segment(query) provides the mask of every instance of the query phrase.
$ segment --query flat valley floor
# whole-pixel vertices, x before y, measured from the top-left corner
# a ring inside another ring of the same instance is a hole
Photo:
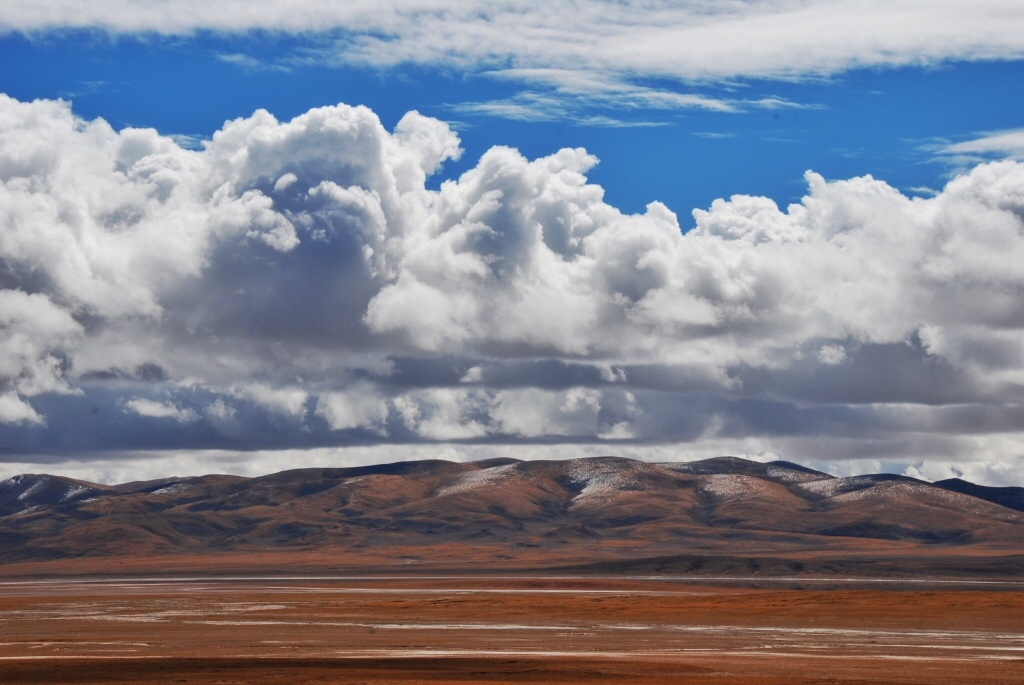
[[[4,683],[360,683],[679,683],[780,685],[821,683],[1016,684],[1024,682],[1024,585],[975,582],[877,582],[853,579],[748,581],[727,579],[449,576],[286,577],[0,580],[0,681]]]

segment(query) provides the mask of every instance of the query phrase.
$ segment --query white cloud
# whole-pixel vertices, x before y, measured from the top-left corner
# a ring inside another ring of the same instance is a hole
[[[351,387],[346,393],[326,393],[319,396],[315,412],[325,419],[332,430],[343,430],[357,428],[367,428],[386,435],[383,425],[388,415],[388,408],[383,399],[371,391]]]
[[[237,414],[236,409],[232,406],[225,403],[223,399],[218,399],[206,406],[204,413],[207,417],[220,422],[231,421]]]
[[[332,468],[424,459],[467,461],[495,458],[515,458],[525,460],[551,460],[606,456],[610,452],[608,444],[562,444],[556,445],[526,444],[476,445],[434,443],[241,452],[214,450],[162,451],[46,462],[29,459],[0,463],[0,480],[22,473],[58,473],[68,477],[109,484],[176,476],[221,473],[248,476],[258,476],[288,468]],[[969,460],[942,458],[930,461],[868,458],[853,458],[835,442],[820,443],[810,438],[800,441],[776,440],[774,449],[766,439],[714,440],[698,444],[670,445],[645,445],[615,444],[615,455],[652,462],[678,462],[728,455],[764,462],[784,458],[840,476],[890,471],[930,480],[959,477],[986,485],[1019,485],[1024,479],[1024,435],[1018,434],[997,439],[977,438],[957,441],[953,449],[975,450]],[[838,446],[841,456],[832,460],[822,459],[820,450]]]
[[[910,464],[903,470],[904,475],[930,481],[935,481],[953,478],[959,478],[975,483],[994,486],[1008,485],[1019,486],[1024,480],[1024,452],[1018,451],[1022,448],[1018,441],[1011,446],[1007,445],[1010,450],[1019,450],[1015,453],[1009,453],[1017,458],[1006,458],[1006,453],[999,453],[980,459],[976,458],[969,461],[961,459],[947,460],[918,461]]]
[[[505,69],[485,73],[492,78],[529,84],[528,89],[506,98],[487,101],[458,103],[451,107],[456,112],[487,115],[526,121],[572,121],[580,125],[617,127],[665,125],[661,122],[622,119],[594,113],[596,109],[623,112],[642,110],[670,110],[691,109],[724,112],[734,112],[761,106],[754,103],[636,85],[627,82],[615,74],[586,72],[578,70],[546,69]]]
[[[394,399],[393,404],[405,426],[419,436],[431,440],[466,440],[486,436],[489,431],[488,422],[490,411],[490,395],[483,391],[442,388],[437,388],[403,395]]]
[[[0,29],[34,31],[75,27],[99,27],[118,33],[152,31],[168,34],[187,34],[197,30],[242,31],[257,29],[298,32],[343,30],[347,36],[332,57],[383,66],[410,62],[476,68],[514,63],[520,69],[572,69],[693,79],[789,76],[833,73],[854,67],[917,65],[953,59],[1015,59],[1024,54],[1024,39],[1019,31],[1024,11],[1014,0],[936,1],[894,0],[816,0],[796,3],[785,0],[757,0],[742,3],[674,2],[669,0],[577,3],[570,0],[529,0],[504,6],[477,0],[394,0],[384,3],[361,0],[332,4],[303,0],[283,4],[272,0],[229,0],[213,3],[196,0],[115,0],[99,3],[76,0],[49,0],[30,3],[6,3],[0,11]]]
[[[16,388],[21,395],[30,396],[46,393],[71,391],[63,377],[62,363],[57,355],[62,348],[74,344],[83,335],[83,328],[73,317],[71,313],[59,307],[48,296],[38,293],[28,294],[20,290],[4,289],[0,291],[0,384]]]
[[[858,68],[934,65],[948,61],[1018,59],[1024,56],[1024,38],[1020,31],[1024,10],[1016,0],[838,0],[715,2],[704,0],[591,0],[523,0],[505,5],[479,0],[352,0],[342,3],[299,0],[283,3],[272,0],[108,0],[102,3],[79,0],[44,0],[0,5],[0,31],[56,32],[69,28],[96,28],[119,34],[190,35],[199,31],[240,32],[267,30],[314,36],[292,56],[269,64],[245,53],[220,54],[218,58],[241,68],[283,70],[308,64],[355,65],[388,68],[409,64],[488,75],[524,84],[523,90],[510,98],[460,104],[460,111],[525,120],[566,120],[598,126],[653,125],[659,122],[607,114],[631,110],[702,109],[733,111],[739,109],[803,106],[773,96],[734,100],[699,92],[705,84],[746,79],[792,79],[827,76]],[[644,84],[654,80],[676,81],[682,86],[654,88]]]
[[[468,369],[464,375],[460,379],[460,383],[477,383],[481,381],[483,376],[483,372],[482,368],[478,366],[475,366]]]
[[[292,70],[287,66],[280,64],[268,64],[252,56],[241,53],[230,53],[228,54],[218,54],[217,59],[224,62],[235,65],[244,69],[256,71],[273,71],[288,72]]]
[[[134,397],[124,402],[125,410],[144,417],[155,418],[168,418],[180,423],[190,423],[196,421],[200,418],[196,412],[190,409],[181,407],[169,402],[161,402],[139,397]]]
[[[43,418],[27,403],[23,400],[14,392],[7,392],[0,395],[0,423],[15,424],[27,424],[40,425],[44,423]]]
[[[186,150],[155,132],[81,121],[61,102],[23,103],[0,97],[0,415],[4,439],[37,446],[27,432],[73,430],[76,413],[45,418],[26,402],[93,403],[180,422],[181,441],[239,440],[248,434],[302,444],[330,444],[349,428],[374,431],[381,441],[633,440],[732,445],[770,435],[745,453],[813,454],[810,447],[861,435],[865,442],[845,458],[879,458],[875,445],[907,458],[929,452],[945,460],[952,430],[991,437],[1019,431],[1024,379],[1024,163],[1006,161],[977,165],[929,198],[911,198],[871,176],[831,182],[810,172],[806,197],[784,209],[768,198],[734,196],[693,212],[694,226],[657,201],[633,216],[611,206],[586,174],[598,161],[581,148],[529,160],[510,148],[494,147],[463,174],[428,191],[426,178],[460,153],[460,139],[443,123],[411,112],[389,133],[366,107],[324,107],[283,123],[263,111],[227,123],[200,151]],[[146,435],[127,430],[107,439],[145,445]],[[170,387],[174,403],[150,399]]]
[[[631,439],[637,437],[631,426],[628,422],[621,422],[613,425],[609,430],[597,435],[602,439],[607,440],[620,440]]]
[[[958,160],[975,163],[987,158],[1009,158],[1019,160],[1024,159],[1024,129],[1016,129],[985,134],[977,138],[947,145],[939,149],[940,153]]]
[[[600,432],[598,416],[601,409],[602,393],[593,389],[576,388],[565,392],[555,393],[531,389],[499,392],[495,398],[495,407],[492,413],[502,432],[525,437],[534,437],[558,435],[594,435]]]
[[[846,359],[846,350],[840,345],[823,345],[818,351],[818,357],[821,363],[828,365],[834,365],[843,363]]]
[[[239,311],[238,307],[265,307],[261,289],[275,286],[267,268],[299,247],[301,233],[310,243],[334,244],[336,251],[347,250],[351,241],[359,244],[353,278],[387,267],[388,242],[400,238],[403,222],[417,219],[414,198],[424,193],[424,176],[457,151],[457,138],[440,123],[411,113],[401,121],[395,138],[386,133],[369,109],[344,107],[320,109],[283,126],[264,111],[226,125],[203,152],[186,150],[151,130],[129,129],[116,133],[104,121],[81,122],[64,102],[21,103],[0,95],[3,124],[0,141],[0,252],[10,281],[0,301],[0,319],[9,320],[0,343],[7,347],[0,376],[29,395],[37,388],[56,390],[52,349],[76,356],[78,373],[157,360],[179,375],[208,375],[219,367],[228,380],[240,381],[232,353],[210,358],[210,347],[233,326],[278,319],[271,312]],[[295,312],[304,295],[296,293],[275,304]],[[183,291],[196,287],[222,290],[226,299]],[[312,256],[298,255],[285,269],[302,270]],[[76,317],[95,321],[87,337]],[[277,189],[272,188],[290,173],[296,180]],[[332,270],[342,264],[321,261],[318,268]],[[194,301],[191,312],[182,307],[181,296]],[[259,344],[244,329],[245,344]]]
[[[606,404],[616,404],[616,398],[609,398],[598,389],[576,388],[560,391],[520,388],[499,391],[461,388],[436,388],[405,393],[391,398],[389,402],[363,388],[353,388],[343,394],[333,393],[320,396],[317,413],[324,417],[334,430],[359,427],[378,426],[393,418],[418,437],[433,440],[469,440],[487,437],[536,439],[555,436],[602,437],[606,431],[621,439],[629,427],[628,421],[613,426],[602,423],[601,412]],[[639,413],[635,399],[629,396],[625,415],[634,416]]]
[[[671,89],[637,85],[612,72],[589,72],[583,69],[543,68],[516,68],[485,72],[488,77],[527,84],[527,89],[506,98],[479,102],[465,102],[451,106],[455,111],[529,121],[571,121],[582,126],[643,127],[668,125],[664,122],[616,118],[594,112],[604,110],[621,113],[679,110],[697,110],[732,113],[756,109],[817,108],[776,97],[752,99],[714,97],[706,94],[677,92]]]
[[[236,397],[245,398],[272,412],[299,417],[305,414],[305,406],[309,396],[307,392],[299,388],[275,388],[255,383],[233,388],[229,392]]]

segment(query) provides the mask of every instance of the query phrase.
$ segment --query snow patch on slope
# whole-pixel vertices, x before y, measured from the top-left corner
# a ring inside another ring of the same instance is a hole
[[[802,483],[812,481],[816,481],[822,478],[821,474],[803,472],[795,469],[772,464],[768,464],[764,474],[768,477],[787,483]]]
[[[65,494],[61,497],[60,502],[67,502],[90,490],[90,488],[78,485],[70,485]]]
[[[43,488],[49,481],[47,477],[42,477],[34,483],[17,497],[17,501],[23,501],[30,496]]]
[[[189,489],[194,486],[189,481],[194,480],[194,478],[184,478],[178,481],[171,483],[151,492],[151,494],[160,494],[164,495],[171,494],[177,494]]]
[[[4,489],[17,486],[21,484],[24,478],[24,475],[17,475],[0,482],[0,489]]]
[[[582,489],[573,499],[573,504],[601,502],[624,490],[644,490],[648,489],[639,476],[650,467],[641,463],[631,463],[625,467],[620,464],[608,464],[586,459],[576,459],[566,462],[568,481],[575,486],[582,485]]]
[[[799,489],[822,498],[830,498],[845,493],[869,488],[877,482],[869,476],[854,476],[841,478],[825,479],[802,483],[797,486]]]
[[[467,492],[490,486],[502,485],[516,478],[516,464],[508,464],[502,466],[472,471],[462,474],[452,483],[441,488],[436,492],[436,496],[443,496]]]
[[[737,474],[718,474],[707,476],[699,483],[698,488],[700,492],[725,499],[735,499],[751,497],[766,496],[771,494],[768,484],[759,478]]]

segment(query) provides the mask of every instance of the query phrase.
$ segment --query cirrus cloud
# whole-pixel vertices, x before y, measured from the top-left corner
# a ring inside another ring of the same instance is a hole
[[[457,111],[531,121],[565,120],[592,126],[639,126],[664,124],[650,115],[663,110],[709,110],[722,112],[809,105],[781,99],[769,92],[744,99],[712,87],[744,80],[826,78],[854,69],[936,65],[952,61],[1015,60],[1024,57],[1024,9],[1015,0],[934,0],[926,3],[919,0],[755,0],[740,2],[649,0],[526,0],[498,4],[481,0],[401,0],[325,3],[312,0],[224,0],[214,3],[197,0],[44,0],[37,2],[6,2],[0,9],[0,32],[44,33],[72,29],[99,30],[117,35],[186,36],[211,32],[234,34],[267,31],[289,35],[296,44],[289,54],[268,60],[239,52],[218,53],[215,58],[247,69],[287,71],[309,65],[351,66],[387,69],[408,65],[487,76],[523,84],[522,90],[508,97],[454,105]],[[648,112],[640,118],[628,114],[637,110]]]
[[[536,0],[498,5],[477,0],[391,0],[387,3],[360,1],[330,4],[301,0],[284,4],[270,0],[229,0],[213,3],[190,0],[116,0],[100,3],[76,0],[6,3],[0,13],[0,28],[10,31],[41,31],[70,28],[98,28],[118,33],[150,32],[179,35],[203,30],[239,32],[263,29],[309,33],[340,31],[344,38],[323,57],[383,66],[405,63],[449,65],[466,68],[513,66],[517,69],[550,68],[691,79],[792,76],[835,73],[854,67],[918,65],[953,59],[1014,59],[1024,55],[1024,41],[1018,29],[1024,10],[1013,0],[977,0],[968,5],[954,0],[923,2],[915,0],[818,0],[794,3],[788,0],[757,0],[750,2],[599,0],[583,3],[560,0],[541,2]]]

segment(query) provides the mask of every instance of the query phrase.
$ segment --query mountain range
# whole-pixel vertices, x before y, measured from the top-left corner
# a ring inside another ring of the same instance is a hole
[[[992,488],[954,479],[933,483],[891,474],[836,477],[785,461],[762,463],[731,457],[676,463],[646,463],[613,456],[561,461],[492,460],[466,463],[428,460],[349,468],[296,469],[254,478],[216,475],[105,485],[49,475],[24,474],[0,482],[0,573],[127,570],[132,568],[322,570],[553,570],[618,573],[850,574],[854,575],[1014,577],[1024,575],[1024,487]]]

